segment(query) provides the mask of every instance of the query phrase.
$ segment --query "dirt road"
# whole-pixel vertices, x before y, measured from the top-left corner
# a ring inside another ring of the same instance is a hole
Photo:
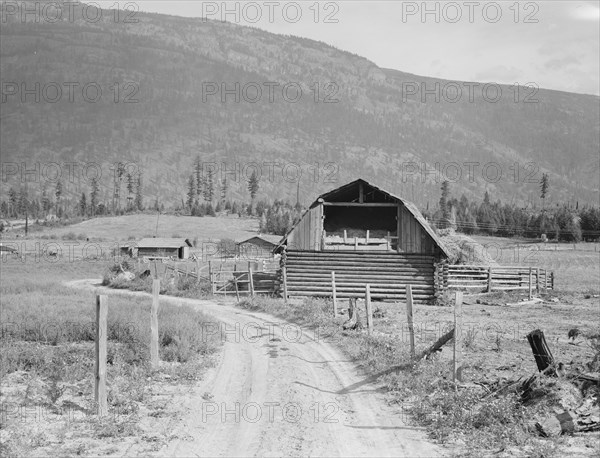
[[[221,322],[221,326],[208,328],[206,332],[218,333],[223,338],[224,346],[220,363],[193,391],[189,398],[182,400],[185,412],[174,433],[174,439],[157,452],[158,456],[332,456],[439,456],[444,451],[427,441],[423,431],[409,425],[398,411],[387,406],[380,386],[362,376],[354,365],[335,348],[311,332],[278,318],[208,301],[161,296],[161,301],[187,305],[213,316]],[[98,280],[81,280],[67,283],[72,287],[95,290]],[[148,295],[143,293],[102,289],[107,294]]]

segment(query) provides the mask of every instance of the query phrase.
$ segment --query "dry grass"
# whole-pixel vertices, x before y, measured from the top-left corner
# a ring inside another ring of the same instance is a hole
[[[159,350],[163,366],[157,372],[149,368],[150,299],[109,296],[108,329],[108,364],[107,369],[109,412],[107,418],[99,418],[94,403],[94,368],[95,302],[93,293],[66,288],[61,281],[82,278],[98,277],[104,268],[104,263],[59,259],[53,264],[42,262],[23,262],[17,259],[10,259],[2,263],[2,282],[0,286],[2,335],[0,339],[0,382],[2,386],[0,400],[3,407],[1,456],[25,456],[72,455],[95,450],[94,454],[102,454],[108,443],[118,447],[124,446],[123,438],[136,438],[140,433],[139,423],[154,399],[152,388],[157,378],[169,377],[166,386],[197,380],[213,362],[212,354],[220,347],[220,339],[202,334],[206,323],[214,321],[191,308],[162,305],[159,311]]]
[[[256,234],[258,230],[258,220],[251,218],[240,218],[236,216],[216,217],[201,217],[162,215],[157,219],[157,214],[136,214],[130,215],[95,218],[68,226],[44,228],[40,233],[36,231],[35,236],[39,237],[43,235],[60,239],[65,236],[78,238],[82,233],[86,238],[92,238],[106,240],[123,241],[132,237],[138,239],[147,236],[170,237],[177,235],[192,240],[196,238],[201,241],[216,240],[222,239],[226,233],[228,238],[249,237]]]
[[[560,243],[549,243],[545,244],[524,239],[477,236],[471,237],[486,248],[490,257],[501,265],[509,265],[546,268],[555,272],[555,286],[557,290],[575,292],[590,292],[597,295],[600,290],[600,243],[580,243],[576,244]]]

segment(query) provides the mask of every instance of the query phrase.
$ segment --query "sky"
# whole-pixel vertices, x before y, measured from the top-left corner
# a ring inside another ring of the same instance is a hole
[[[295,35],[315,39],[367,58],[379,66],[415,74],[453,80],[518,84],[532,83],[543,88],[598,95],[600,91],[600,2],[596,1],[470,1],[360,1],[354,0],[334,1],[256,1],[232,2],[188,0],[184,1],[142,0],[134,3],[143,11],[190,17],[203,17],[256,27],[275,33]]]

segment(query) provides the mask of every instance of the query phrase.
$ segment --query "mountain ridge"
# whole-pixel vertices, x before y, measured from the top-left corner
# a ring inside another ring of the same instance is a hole
[[[11,95],[2,106],[2,137],[0,145],[4,161],[101,161],[104,165],[120,161],[134,162],[143,173],[148,202],[157,196],[173,205],[181,201],[193,161],[199,155],[204,162],[226,162],[226,168],[273,161],[302,165],[300,189],[304,204],[314,195],[361,176],[424,206],[438,202],[440,180],[450,176],[415,173],[413,164],[425,164],[425,171],[458,162],[463,178],[453,184],[453,193],[479,199],[487,189],[495,199],[514,200],[524,205],[537,205],[540,174],[550,173],[552,200],[598,202],[597,153],[599,146],[599,97],[542,89],[536,92],[539,103],[514,103],[514,89],[501,84],[505,97],[493,104],[478,96],[472,102],[461,100],[457,103],[420,102],[420,94],[406,93],[411,84],[439,84],[451,89],[466,83],[420,76],[396,70],[380,68],[366,58],[308,38],[270,34],[260,29],[223,22],[139,12],[139,24],[91,23],[81,22],[58,24],[7,23],[1,30],[0,54],[3,82],[25,83],[28,88],[53,82],[97,82],[105,91],[97,104],[78,100],[70,104],[63,96],[57,104],[24,102]],[[221,101],[218,94],[206,96],[208,82],[233,88],[237,82],[251,89],[269,82],[296,83],[304,90],[301,99],[293,104],[281,98],[270,104],[264,93],[258,103]],[[279,180],[262,179],[260,198],[296,198],[297,183],[280,173]],[[470,183],[464,162],[479,162],[481,167],[498,164],[505,176],[495,182],[480,174]],[[248,199],[244,175],[230,185],[230,197]],[[337,164],[336,178],[326,182],[321,175],[326,164]],[[90,183],[69,183],[67,192],[78,193]],[[120,103],[132,92],[139,103]],[[102,183],[106,199],[112,190],[110,182]],[[327,94],[337,99],[338,103],[322,103]],[[3,192],[11,181],[2,180]],[[528,183],[521,178],[530,174]]]

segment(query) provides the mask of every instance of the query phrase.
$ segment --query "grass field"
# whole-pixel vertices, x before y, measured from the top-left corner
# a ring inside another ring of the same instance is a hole
[[[225,237],[235,239],[246,237],[250,237],[258,232],[258,220],[251,218],[240,218],[236,216],[208,217],[201,217],[148,214],[135,214],[114,217],[114,216],[90,219],[73,225],[58,227],[43,228],[41,234],[60,238],[70,233],[81,234],[88,238],[109,241],[124,241],[132,238],[153,237],[156,233],[157,237],[170,237],[175,236],[205,241],[218,240]],[[37,233],[31,233],[38,237]]]
[[[162,363],[159,370],[154,371],[149,367],[150,299],[109,296],[107,377],[109,413],[99,417],[94,400],[94,365],[95,301],[94,293],[69,288],[62,283],[68,280],[101,277],[107,262],[64,258],[53,260],[8,258],[1,260],[2,280],[0,285],[2,334],[0,340],[0,404],[2,408],[0,423],[0,456],[57,456],[126,454],[127,445],[149,435],[161,441],[160,431],[143,429],[148,419],[161,414],[168,399],[158,402],[156,393],[174,393],[178,388],[196,380],[214,363],[213,354],[220,348],[221,340],[203,335],[204,323],[215,323],[212,319],[187,307],[177,307],[164,304],[159,309],[159,352]]]
[[[538,267],[554,271],[555,277],[555,286],[558,290],[576,292],[592,292],[596,294],[600,291],[600,243],[580,243],[576,244],[560,243],[544,243],[523,239],[480,236],[471,237],[485,248],[492,259],[502,265],[508,265]]]

